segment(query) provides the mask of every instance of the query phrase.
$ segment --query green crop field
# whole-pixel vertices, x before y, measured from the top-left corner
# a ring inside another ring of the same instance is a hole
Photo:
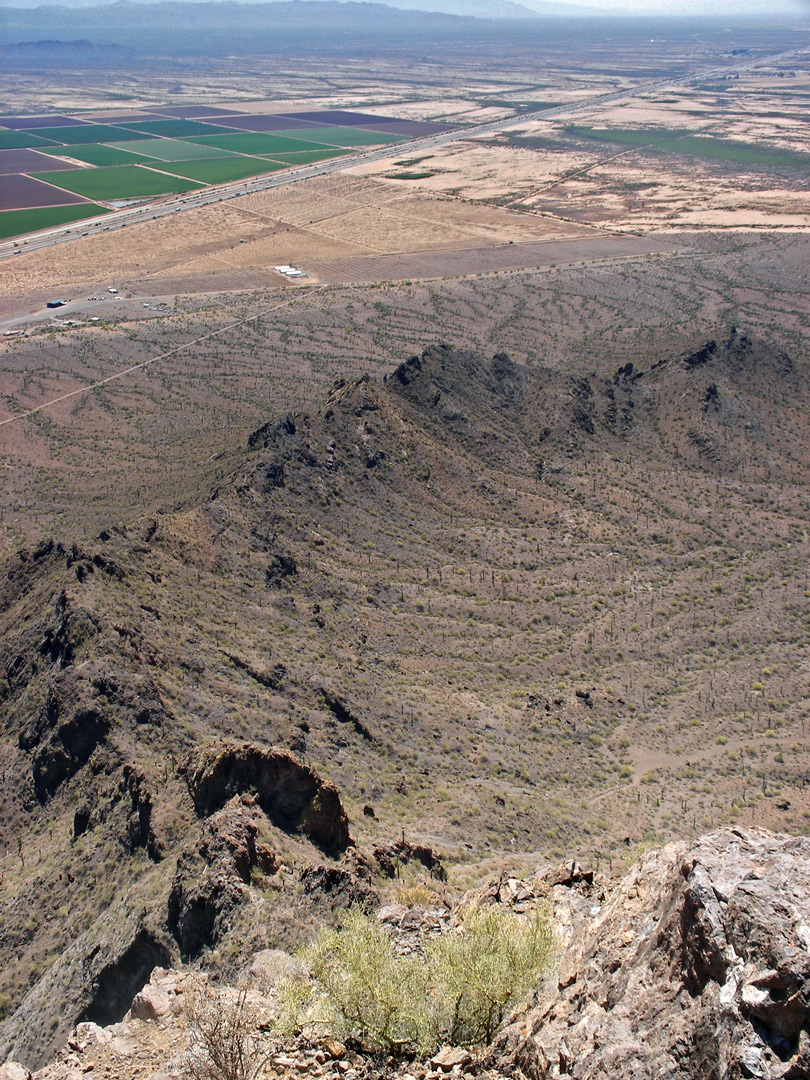
[[[229,157],[229,152],[215,148],[207,148],[202,153],[199,144],[184,141],[165,138],[140,139],[131,143],[121,143],[119,148],[127,151],[131,148],[148,157],[168,162],[191,160],[198,160],[202,158]],[[113,142],[112,146],[119,146]]]
[[[121,128],[108,125],[87,124],[81,125],[38,129],[38,134],[49,140],[67,145],[79,145],[128,140],[132,138],[138,138],[137,134],[132,134]]]
[[[165,166],[166,171],[208,184],[216,184],[274,171],[283,167],[283,165],[266,159],[240,156],[239,157],[219,158],[174,163]]]
[[[318,151],[303,151],[271,154],[266,156],[271,159],[287,165],[302,165],[309,164],[351,153],[352,149],[342,149],[334,147]]]
[[[296,129],[289,131],[285,131],[285,135],[291,139],[305,139],[319,143],[343,147],[356,147],[380,144],[396,143],[402,141],[402,136],[379,132],[370,131],[366,129],[349,127],[326,127],[307,129]]]
[[[17,131],[5,129],[0,129],[0,149],[12,149],[32,147],[41,147],[54,145],[51,141],[23,131]]]
[[[131,122],[120,125],[132,131],[144,134],[174,138],[181,138],[189,136],[197,136],[222,134],[235,129],[213,125],[196,121],[180,119],[172,119],[161,121]]]
[[[189,140],[204,146],[211,146],[240,153],[271,156],[275,153],[299,150],[317,150],[322,151],[330,149],[321,143],[307,142],[282,136],[253,133],[226,134],[218,137],[208,136]]]
[[[155,158],[139,152],[131,153],[122,149],[104,144],[90,144],[86,146],[63,147],[53,148],[47,147],[46,150],[51,156],[72,158],[92,165],[101,166],[130,165],[142,161],[154,161]],[[134,143],[129,145],[138,145]]]
[[[187,191],[198,188],[200,184],[153,171],[137,165],[131,166],[104,167],[71,171],[36,174],[36,178],[86,197],[106,201],[122,198],[156,195]]]
[[[644,147],[655,151],[689,155],[714,160],[743,164],[797,168],[803,171],[810,169],[810,155],[746,142],[700,135],[681,129],[594,129],[589,127],[567,126],[565,132],[585,138],[631,146]]]
[[[85,205],[59,206],[0,212],[0,239],[7,239],[15,236],[98,216],[109,212],[106,208],[93,204]]]

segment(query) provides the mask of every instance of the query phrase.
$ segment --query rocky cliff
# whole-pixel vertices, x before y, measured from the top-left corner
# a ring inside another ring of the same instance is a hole
[[[569,1076],[578,1080],[665,1080],[736,1080],[742,1078],[793,1080],[810,1076],[810,840],[758,830],[720,830],[696,841],[675,843],[645,855],[608,899],[589,927],[574,936],[561,957],[558,976],[534,1009],[504,1032],[489,1055],[489,1065],[505,1076],[519,1069],[534,1080]]]
[[[430,849],[452,855],[456,881],[519,856],[622,860],[631,845],[730,820],[799,830],[810,812],[810,759],[804,731],[810,700],[806,610],[808,555],[808,381],[801,356],[793,361],[743,334],[727,332],[663,363],[635,355],[609,376],[561,371],[434,344],[378,380],[340,381],[316,414],[284,416],[258,428],[198,504],[110,527],[79,542],[63,536],[20,551],[0,567],[0,1049],[36,1066],[46,1061],[78,1018],[105,1022],[121,1014],[153,964],[196,963],[229,979],[244,956],[263,948],[290,947],[376,884],[350,853],[349,830],[388,874]],[[111,1005],[104,989],[111,978],[128,988]]]

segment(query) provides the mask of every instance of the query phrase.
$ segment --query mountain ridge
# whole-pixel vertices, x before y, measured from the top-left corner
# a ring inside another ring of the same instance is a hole
[[[380,379],[339,380],[320,411],[274,419],[253,431],[237,464],[199,505],[108,528],[81,544],[50,539],[7,560],[0,584],[4,715],[0,743],[0,841],[8,854],[0,894],[5,992],[17,1008],[0,1030],[3,1044],[28,1061],[54,1047],[79,1017],[95,1017],[91,981],[137,983],[152,963],[199,958],[226,975],[248,948],[287,946],[374,883],[364,850],[408,833],[409,842],[462,866],[512,850],[579,850],[616,859],[626,843],[679,828],[671,814],[680,799],[724,818],[748,776],[742,747],[761,744],[763,807],[802,802],[805,768],[801,754],[765,756],[774,734],[754,730],[753,709],[765,709],[770,731],[790,739],[809,693],[802,676],[807,644],[798,589],[770,585],[805,557],[807,508],[795,492],[810,463],[804,415],[809,384],[802,364],[734,329],[659,363],[629,357],[609,378],[516,364],[499,351],[490,359],[446,344],[433,344]],[[276,816],[277,763],[326,795],[339,843],[319,847],[306,808]],[[235,780],[227,804],[209,805],[199,779],[221,759]],[[689,789],[696,760],[712,779],[708,796]],[[253,918],[272,893],[274,922]],[[341,887],[300,892],[313,876]],[[753,674],[775,685],[762,705]],[[780,711],[778,694],[798,703],[792,716]],[[77,974],[91,953],[90,984]]]

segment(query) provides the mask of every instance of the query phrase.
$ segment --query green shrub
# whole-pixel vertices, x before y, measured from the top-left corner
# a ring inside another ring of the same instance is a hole
[[[546,915],[539,912],[524,920],[502,909],[489,908],[468,912],[458,928],[425,942],[423,954],[398,955],[387,931],[374,918],[356,910],[348,913],[341,929],[324,930],[301,954],[310,974],[310,981],[290,980],[282,988],[281,1027],[287,1034],[308,1024],[323,1025],[336,1034],[360,1033],[380,1049],[397,1054],[410,1049],[429,1054],[444,1042],[469,1045],[490,1041],[510,1009],[528,995],[553,957],[554,937]]]
[[[359,1029],[374,1043],[391,1051],[399,1051],[418,1042],[419,1025],[417,1015],[423,994],[422,966],[415,958],[394,955],[388,934],[378,922],[358,909],[348,912],[342,929],[326,929],[320,932],[312,944],[303,950],[301,956],[309,971],[312,982],[307,986],[297,979],[281,987],[284,1024],[287,1030],[299,1026],[302,1018],[326,1025],[338,1035]]]
[[[457,932],[445,934],[431,941],[426,951],[433,1008],[432,1028],[429,1041],[435,1046],[445,1041],[455,1045],[484,1043],[492,1039],[510,1009],[529,995],[552,958],[554,945],[553,931],[543,912],[521,922],[513,913],[494,908],[471,910]]]

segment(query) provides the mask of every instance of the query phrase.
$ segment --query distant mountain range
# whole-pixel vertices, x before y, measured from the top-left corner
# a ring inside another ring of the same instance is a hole
[[[479,18],[496,19],[519,19],[545,17],[576,17],[604,15],[604,9],[577,4],[557,3],[552,0],[530,0],[526,4],[514,2],[514,0],[392,0],[387,6],[407,10],[419,10]]]
[[[443,0],[391,0],[387,3],[357,3],[353,0],[330,0],[340,6],[384,9],[390,11],[417,12],[453,16],[467,19],[509,21],[521,20],[629,17],[670,16],[674,18],[712,15],[747,18],[758,15],[769,16],[797,14],[806,9],[799,0],[786,0],[767,6],[751,2],[738,3],[733,10],[722,4],[709,11],[699,0],[685,0],[673,11],[652,0],[646,9],[623,7],[619,4],[607,8],[573,2],[560,2],[556,0]],[[79,9],[109,6],[121,0],[62,0],[57,4],[43,4],[41,0],[5,0],[0,9]],[[289,0],[258,0],[258,6],[289,7]],[[295,7],[323,4],[323,0],[294,0]],[[132,0],[137,6],[162,4],[165,0]],[[209,0],[215,5],[233,5],[233,0]],[[199,0],[173,0],[178,3],[193,3]],[[240,8],[255,6],[250,3],[237,3]]]
[[[115,45],[138,52],[168,57],[233,54],[250,55],[388,55],[400,57],[414,51],[432,56],[458,47],[459,42],[490,47],[497,39],[503,48],[526,43],[526,34],[544,36],[554,10],[559,26],[571,23],[558,17],[566,5],[549,3],[545,19],[512,0],[401,0],[412,9],[346,0],[276,0],[272,2],[247,3],[176,0],[149,2],[82,0],[81,6],[41,5],[35,0],[18,0],[31,6],[2,7],[0,40],[4,64],[23,71],[45,60],[42,49],[30,47],[37,42],[72,43],[83,40],[95,46]],[[421,3],[465,7],[466,15],[416,8]],[[77,62],[76,49],[72,47],[64,62]],[[111,54],[107,59],[113,67],[121,58]],[[471,4],[478,15],[471,18]],[[58,44],[46,52],[58,52]]]
[[[392,0],[384,5],[373,5],[403,10],[445,14],[461,17],[483,19],[534,19],[546,17],[569,17],[606,16],[605,9],[584,5],[543,0],[530,0],[526,3],[519,3],[514,0]],[[85,8],[111,5],[117,0],[61,0],[57,7],[70,8]],[[0,7],[26,9],[44,7],[42,0],[9,0]],[[262,3],[284,3],[286,0],[261,0]],[[138,3],[157,3],[161,0],[134,0]],[[618,8],[609,14],[630,14]],[[298,2],[317,2],[317,0],[298,0]],[[192,0],[179,0],[179,2],[192,2]],[[345,4],[348,0],[335,0]]]

